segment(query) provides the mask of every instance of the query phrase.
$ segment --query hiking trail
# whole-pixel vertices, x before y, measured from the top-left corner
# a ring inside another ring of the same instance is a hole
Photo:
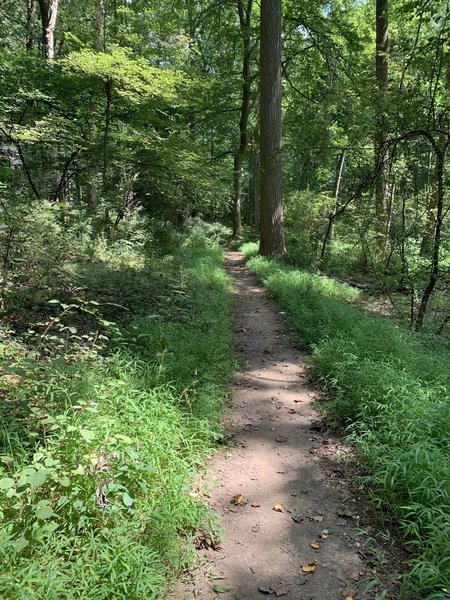
[[[298,350],[290,340],[283,314],[264,289],[245,268],[243,253],[227,252],[225,265],[236,284],[235,321],[236,348],[241,369],[236,373],[233,391],[225,416],[226,433],[232,442],[209,461],[207,478],[210,503],[222,524],[226,539],[215,549],[206,547],[200,550],[205,556],[202,567],[193,580],[182,585],[175,595],[176,600],[199,598],[203,600],[261,600],[265,597],[282,597],[289,600],[352,600],[361,590],[365,568],[355,531],[359,524],[355,506],[339,480],[341,472],[339,460],[346,451],[344,446],[329,434],[311,405],[315,393],[305,380],[304,364],[305,354]]]

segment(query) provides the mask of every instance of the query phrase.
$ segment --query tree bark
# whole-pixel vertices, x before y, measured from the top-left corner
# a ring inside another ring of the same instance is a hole
[[[59,4],[59,0],[38,0],[41,14],[42,30],[42,56],[48,60],[53,60],[55,55],[54,33],[56,25]]]
[[[260,149],[261,171],[260,206],[260,246],[259,251],[262,256],[281,255],[286,253],[284,238],[282,196],[282,162],[281,147],[282,141],[281,74],[282,70],[281,59],[281,21],[282,15],[281,0],[261,0],[260,64]]]
[[[390,192],[388,180],[389,174],[389,153],[386,145],[387,137],[387,117],[386,113],[387,103],[387,95],[389,83],[389,41],[388,0],[376,0],[376,77],[378,89],[378,98],[375,119],[375,153],[377,162],[381,159],[381,165],[375,186],[375,203],[377,223],[377,230],[380,246],[384,249],[388,233],[390,209]]]
[[[250,107],[251,93],[251,64],[252,50],[250,30],[252,14],[253,0],[248,0],[244,5],[244,0],[238,0],[237,4],[243,45],[242,84],[242,99],[241,103],[239,128],[240,132],[240,143],[234,157],[233,214],[233,238],[239,237],[241,233],[241,205],[242,183],[242,167],[248,147],[249,140],[248,127],[251,105]]]
[[[251,152],[249,169],[250,173],[249,190],[249,210],[248,219],[251,226],[258,230],[259,230],[260,212],[260,159],[259,152],[255,149]]]

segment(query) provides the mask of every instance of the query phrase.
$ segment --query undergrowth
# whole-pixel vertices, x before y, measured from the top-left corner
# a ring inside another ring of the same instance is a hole
[[[119,258],[114,253],[77,272],[87,291],[68,311],[66,300],[53,299],[45,323],[20,337],[3,330],[1,343],[3,372],[0,437],[0,597],[15,599],[159,599],[181,569],[194,559],[194,538],[201,532],[213,537],[218,532],[211,514],[193,490],[193,482],[220,433],[219,414],[226,397],[233,366],[230,319],[231,283],[221,268],[222,256],[220,249],[201,247],[198,232],[193,242],[173,255],[154,257],[127,249]],[[104,303],[92,300],[89,291],[94,284],[107,297]],[[81,334],[95,322],[95,331]]]
[[[256,256],[255,245],[247,245],[244,249],[249,258],[247,267],[260,278],[286,311],[290,321],[298,331],[300,344],[312,350],[312,374],[328,390],[331,400],[325,408],[329,418],[346,431],[347,437],[359,452],[370,501],[377,507],[380,519],[399,528],[414,556],[402,588],[403,597],[442,600],[450,595],[450,350],[441,339],[419,336],[380,316],[369,314],[352,305],[358,297],[358,292],[349,286],[330,279],[290,268],[278,262]]]

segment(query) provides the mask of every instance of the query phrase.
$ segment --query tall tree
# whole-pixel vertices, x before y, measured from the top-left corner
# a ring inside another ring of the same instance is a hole
[[[251,39],[251,25],[253,0],[238,0],[237,5],[239,18],[239,22],[243,45],[242,80],[242,97],[240,111],[240,121],[239,125],[240,135],[240,141],[239,146],[234,155],[234,183],[233,188],[234,192],[233,213],[233,238],[239,237],[241,232],[241,205],[242,183],[242,169],[249,142],[248,126],[251,107],[251,86],[252,82],[251,71],[251,61],[253,49]]]
[[[386,145],[387,131],[387,119],[386,114],[389,79],[389,41],[388,0],[376,0],[376,76],[378,91],[376,110],[376,127],[375,138],[376,160],[380,161],[379,174],[376,181],[375,192],[375,197],[378,232],[381,246],[385,246],[385,241],[388,234],[391,206],[390,188],[388,183],[389,169],[389,153]]]
[[[56,24],[59,5],[59,0],[38,0],[40,8],[42,27],[42,53],[45,58],[53,61],[55,53],[54,34]]]
[[[281,34],[282,11],[281,0],[262,0],[261,5],[260,36],[260,150],[261,172],[260,205],[260,254],[264,256],[277,255],[284,255],[286,251],[284,239],[282,195],[282,157],[281,153],[282,137],[281,77],[282,73],[281,52],[282,43]]]

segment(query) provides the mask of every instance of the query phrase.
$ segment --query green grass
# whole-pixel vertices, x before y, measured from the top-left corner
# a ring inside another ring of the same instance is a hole
[[[3,345],[4,361],[24,377],[4,382],[0,437],[0,597],[16,599],[160,599],[179,572],[194,560],[194,537],[201,531],[217,536],[217,525],[200,497],[190,492],[220,432],[219,418],[234,367],[231,333],[231,282],[222,269],[222,252],[216,248],[184,248],[177,255],[106,268],[102,262],[85,275],[85,279],[107,271],[106,283],[124,297],[130,312],[103,353],[38,358],[25,346],[14,346],[6,335]],[[147,311],[142,296],[142,284],[149,293]],[[133,297],[137,297],[137,314],[133,313]]]
[[[384,318],[367,313],[353,305],[359,293],[350,287],[327,278],[296,270],[280,263],[255,256],[254,245],[245,249],[253,257],[247,261],[248,268],[260,278],[286,311],[290,321],[297,329],[300,343],[312,350],[312,374],[328,391],[331,399],[326,405],[327,417],[344,429],[348,438],[359,452],[369,500],[377,507],[379,518],[398,528],[413,552],[411,567],[404,578],[403,593],[405,598],[421,598],[429,600],[444,600],[450,593],[450,351],[441,338],[421,337]]]

